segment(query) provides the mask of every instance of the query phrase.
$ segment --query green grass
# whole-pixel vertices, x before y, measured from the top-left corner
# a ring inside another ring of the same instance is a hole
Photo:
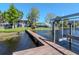
[[[40,28],[36,28],[35,30],[51,30],[53,28],[42,27],[38,27]]]
[[[25,30],[31,30],[31,28],[29,27],[18,27],[20,28],[8,29],[0,29],[0,32],[8,33],[11,32],[21,32]],[[36,28],[35,30],[52,30],[52,28],[42,27],[38,27],[40,28]],[[56,30],[59,30],[57,27]],[[65,29],[67,29],[66,27]]]
[[[8,29],[0,29],[0,32],[8,33],[11,32],[21,32],[25,30],[30,30],[32,28],[28,27],[18,27],[20,28]],[[34,29],[36,30],[51,30],[51,28],[39,27],[39,28]]]
[[[18,27],[20,28],[8,29],[0,29],[0,32],[7,32],[5,33],[10,32],[22,32],[22,31],[30,29],[29,27]]]

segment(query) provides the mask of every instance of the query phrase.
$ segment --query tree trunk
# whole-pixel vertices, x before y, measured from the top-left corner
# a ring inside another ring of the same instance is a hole
[[[11,25],[11,29],[13,25],[13,24],[14,23],[9,24]]]
[[[15,28],[15,23],[13,23],[13,28]]]

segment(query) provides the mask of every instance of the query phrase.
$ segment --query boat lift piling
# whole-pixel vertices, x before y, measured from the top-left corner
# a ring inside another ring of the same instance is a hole
[[[55,44],[55,22],[53,22],[52,30],[53,32],[53,41]]]
[[[56,43],[56,31],[55,24],[58,20],[59,22],[61,18],[59,17],[54,18],[56,19],[51,19],[52,27],[52,31],[53,35],[52,33],[53,37],[53,42]]]
[[[68,47],[70,51],[72,47],[72,23],[70,22],[68,23],[69,27],[69,34],[67,40],[68,38]]]
[[[62,39],[63,37],[63,29],[64,31],[63,24],[63,19],[62,22]]]
[[[53,35],[54,44],[56,40],[55,37],[56,35],[55,35],[55,23],[56,21],[62,21],[62,39],[63,39],[63,35],[64,33],[63,33],[63,21],[65,18],[68,18],[68,19],[76,19],[79,18],[79,13],[74,13],[74,14],[66,15],[66,16],[62,16],[62,17],[56,17],[56,18],[51,19],[51,22],[54,23],[52,24],[52,32],[54,33],[52,34]],[[70,50],[71,50],[72,37],[71,37],[72,36],[72,22],[69,22],[69,33],[67,39],[68,39],[68,45]],[[74,30],[75,30],[75,20],[74,20]],[[76,17],[77,15],[78,17]],[[73,18],[70,18],[73,17]],[[75,17],[76,17],[76,18]]]

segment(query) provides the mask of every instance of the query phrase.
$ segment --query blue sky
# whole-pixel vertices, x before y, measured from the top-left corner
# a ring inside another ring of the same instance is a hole
[[[24,15],[23,19],[26,19],[26,15],[28,14],[30,9],[33,7],[38,8],[40,12],[39,15],[40,15],[39,18],[39,22],[44,22],[45,21],[45,17],[47,13],[52,13],[58,16],[62,16],[75,13],[79,12],[79,4],[77,3],[16,3],[14,4],[16,8],[22,11],[23,11]],[[0,3],[0,9],[2,12],[6,11],[9,7],[10,4],[6,3]]]

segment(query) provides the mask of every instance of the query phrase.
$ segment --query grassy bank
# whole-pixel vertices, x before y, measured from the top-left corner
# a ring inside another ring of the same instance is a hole
[[[40,28],[36,28],[35,30],[52,30],[52,28],[42,27],[38,27]]]
[[[0,29],[0,33],[9,33],[9,32],[21,32],[25,30],[31,30],[31,28],[30,27],[19,27],[19,28],[14,28],[14,29]],[[37,28],[35,30],[52,30],[52,28],[47,28],[47,27],[39,27],[39,28]],[[68,29],[66,26],[64,29]],[[58,28],[55,28],[56,30],[59,30]],[[61,29],[61,28],[60,29]]]
[[[32,29],[29,27],[20,27],[20,28],[8,29],[0,29],[0,32],[4,33],[3,32],[5,33],[14,32],[23,32],[21,31]],[[39,27],[39,28],[34,29],[36,30],[51,30],[51,28]]]
[[[19,28],[7,29],[0,29],[0,32],[3,32],[7,33],[12,32],[22,32],[22,31],[30,29],[29,27],[25,28],[27,27],[19,27]]]

